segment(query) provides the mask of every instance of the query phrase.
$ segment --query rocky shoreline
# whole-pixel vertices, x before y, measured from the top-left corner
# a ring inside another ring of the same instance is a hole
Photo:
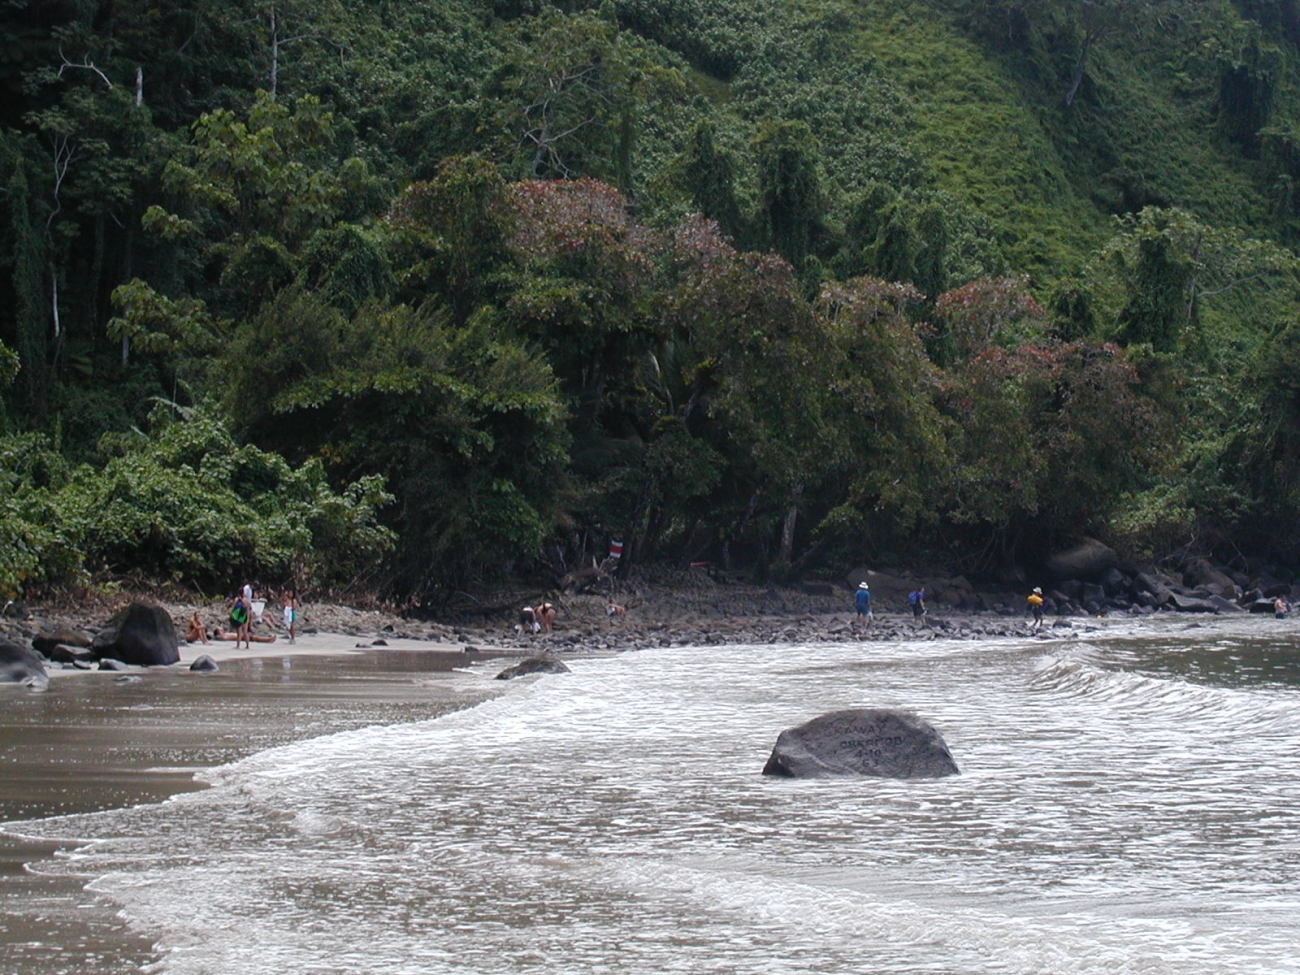
[[[486,592],[445,607],[435,620],[382,608],[364,609],[333,603],[303,602],[299,633],[355,636],[358,646],[381,645],[387,639],[425,641],[455,649],[516,655],[538,652],[616,652],[654,647],[738,644],[788,644],[1022,637],[1035,632],[1044,638],[1067,638],[1112,622],[1211,614],[1272,613],[1274,598],[1294,596],[1290,573],[1275,566],[1235,569],[1191,559],[1178,570],[1150,565],[1125,565],[1100,543],[1087,543],[1061,555],[1051,570],[1057,580],[1044,585],[1046,618],[1040,630],[1032,630],[1025,600],[1030,587],[974,586],[962,576],[922,575],[862,568],[838,582],[819,581],[784,587],[754,585],[704,569],[638,571],[628,581],[601,578],[585,593],[510,589]],[[116,610],[133,598],[147,597],[165,608],[181,632],[195,609],[210,627],[225,622],[225,603],[213,600],[178,601],[139,593],[73,605],[8,606],[0,620],[0,639],[25,647],[52,631],[71,631],[93,636]],[[558,609],[553,633],[514,633],[519,607],[549,599]],[[870,584],[875,620],[867,625],[857,624],[852,600],[859,581]],[[924,584],[928,614],[917,620],[909,610],[907,592]],[[273,602],[256,632],[268,637],[278,634],[278,613]],[[626,610],[613,617],[606,610],[612,601]],[[266,643],[267,654],[285,650],[283,645]]]

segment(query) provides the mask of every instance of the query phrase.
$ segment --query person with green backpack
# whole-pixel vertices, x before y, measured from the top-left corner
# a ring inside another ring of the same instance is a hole
[[[230,621],[236,626],[236,634],[235,641],[238,650],[241,639],[247,648],[251,649],[251,609],[242,592],[234,597],[229,615]]]

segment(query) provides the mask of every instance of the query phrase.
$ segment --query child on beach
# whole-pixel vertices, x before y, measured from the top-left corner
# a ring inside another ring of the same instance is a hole
[[[296,622],[298,615],[298,603],[294,589],[285,590],[282,600],[284,625],[289,637],[289,643],[296,643]]]

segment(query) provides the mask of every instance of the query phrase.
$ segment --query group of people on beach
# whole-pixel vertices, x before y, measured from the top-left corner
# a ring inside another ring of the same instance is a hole
[[[537,604],[522,607],[514,631],[516,635],[542,633],[551,633],[557,613],[555,605],[547,600]],[[627,611],[625,607],[617,603],[611,594],[607,602],[606,617],[612,622],[617,618],[625,616]]]
[[[255,591],[253,585],[247,582],[229,603],[228,621],[234,629],[219,624],[213,628],[211,636],[212,640],[234,640],[237,649],[241,644],[251,649],[251,642],[273,642],[276,638],[274,634],[261,635],[253,633],[253,625],[267,621],[264,615],[266,603],[255,599]],[[280,596],[283,626],[291,644],[296,642],[297,624],[300,613],[300,605],[294,589],[284,589]],[[196,609],[187,626],[186,641],[209,644],[208,631]]]
[[[872,607],[872,596],[868,582],[861,581],[855,594],[855,621],[857,625],[873,623],[875,617]],[[908,593],[908,605],[918,626],[928,626],[925,617],[929,614],[925,604],[926,590],[924,586],[920,586]],[[1045,601],[1041,587],[1034,587],[1027,599],[1027,607],[1033,619],[1031,626],[1035,630],[1042,626]]]
[[[855,622],[860,625],[864,623],[869,624],[873,622],[875,617],[872,607],[872,596],[868,582],[860,582],[855,594]],[[926,590],[924,586],[920,586],[908,593],[908,603],[918,627],[928,625],[925,618],[929,613],[925,605]]]

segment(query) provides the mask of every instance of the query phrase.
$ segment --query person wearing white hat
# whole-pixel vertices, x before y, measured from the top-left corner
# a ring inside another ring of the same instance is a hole
[[[1043,618],[1044,600],[1041,587],[1035,587],[1032,592],[1027,598],[1028,605],[1033,617],[1033,621],[1032,628],[1036,629],[1041,626]]]
[[[871,607],[871,593],[867,583],[863,581],[859,585],[855,596],[856,618],[859,622],[865,620],[869,623],[874,620],[874,614]]]

